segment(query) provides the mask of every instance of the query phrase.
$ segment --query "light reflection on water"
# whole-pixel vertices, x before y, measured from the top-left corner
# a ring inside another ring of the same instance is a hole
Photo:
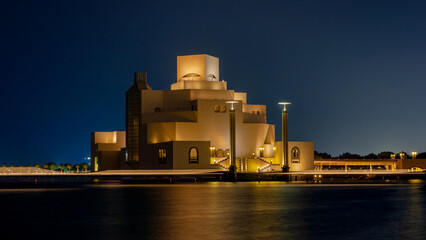
[[[422,239],[426,234],[425,218],[426,210],[425,190],[421,189],[422,183],[405,184],[343,185],[316,185],[269,182],[259,183],[215,183],[193,184],[139,185],[96,185],[85,188],[69,190],[64,189],[43,191],[29,190],[0,190],[0,201],[4,218],[0,226],[10,232],[26,229],[22,234],[34,237],[58,239],[75,238],[82,235],[86,239],[364,239]]]

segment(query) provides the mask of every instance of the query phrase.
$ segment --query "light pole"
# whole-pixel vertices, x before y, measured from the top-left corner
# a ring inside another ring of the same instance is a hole
[[[283,172],[289,172],[288,152],[288,112],[286,108],[286,105],[290,105],[292,103],[288,102],[280,102],[277,104],[283,105],[282,118],[282,168]]]
[[[240,103],[237,101],[227,101],[225,102],[231,104],[230,111],[229,109],[230,129],[230,160],[231,164],[230,168],[230,172],[232,180],[235,181],[237,180],[236,161],[236,147],[235,122],[235,111],[234,104]]]

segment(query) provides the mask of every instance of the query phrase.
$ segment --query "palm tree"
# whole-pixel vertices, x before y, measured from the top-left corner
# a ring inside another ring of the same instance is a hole
[[[72,170],[72,164],[69,163],[67,164],[66,165],[68,169],[68,172],[69,174]]]
[[[89,169],[89,165],[86,163],[81,163],[81,166],[85,171],[86,174],[88,169]]]
[[[81,165],[77,164],[75,165],[74,166],[74,170],[75,168],[78,174],[79,172],[79,170],[80,166]]]
[[[44,165],[43,163],[43,169],[47,169],[45,170],[49,169],[49,165],[45,163]]]
[[[3,163],[2,168],[6,168],[7,167],[6,163]]]
[[[59,166],[61,173],[62,173],[64,166],[64,164],[60,164]]]
[[[34,167],[36,168],[40,168],[40,164],[35,164]]]
[[[49,163],[48,165],[50,170],[54,170],[57,169],[57,164],[55,163]]]

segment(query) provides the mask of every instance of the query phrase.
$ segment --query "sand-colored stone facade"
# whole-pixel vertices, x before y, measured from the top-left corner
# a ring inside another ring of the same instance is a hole
[[[146,73],[135,73],[135,83],[126,93],[126,136],[128,147],[119,154],[122,158],[120,164],[121,168],[146,169],[198,169],[215,168],[225,170],[229,167],[230,131],[229,106],[226,101],[234,100],[239,102],[235,105],[236,135],[236,154],[238,171],[244,172],[265,171],[279,171],[281,164],[281,144],[275,141],[275,126],[266,122],[266,105],[248,104],[246,93],[227,90],[227,83],[219,79],[219,59],[205,54],[198,55],[177,56],[177,74],[176,83],[172,84],[170,90],[152,90],[148,85]],[[289,142],[289,157],[296,148],[298,152],[294,160],[289,161],[291,171],[314,169],[313,142]]]

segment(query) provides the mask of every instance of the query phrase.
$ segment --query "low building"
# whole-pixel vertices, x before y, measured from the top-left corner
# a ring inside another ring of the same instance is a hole
[[[115,131],[113,132],[93,132],[91,135],[91,171],[98,171],[114,169],[121,169],[120,158],[120,152],[122,152],[122,149],[126,147],[126,140],[124,131]]]
[[[406,169],[409,171],[421,171],[426,170],[426,159],[315,159],[315,170],[323,171],[324,170],[339,170],[347,172],[350,171],[357,171],[361,170],[370,171],[393,171],[402,169]]]
[[[235,108],[236,154],[236,163],[238,171],[242,172],[271,171],[280,171],[283,164],[282,157],[282,142],[275,142],[275,126],[266,122],[266,105],[249,104],[247,100],[247,93],[227,89],[227,82],[219,79],[219,59],[205,54],[199,55],[177,56],[177,73],[176,82],[171,85],[170,90],[153,90],[148,84],[146,73],[134,73],[134,83],[126,93],[126,140],[121,142],[126,144],[126,149],[122,151],[123,145],[117,144],[115,149],[116,153],[97,153],[101,148],[92,148],[92,159],[98,155],[98,162],[94,161],[93,171],[100,170],[124,168],[135,169],[202,169],[215,168],[227,171],[230,165],[229,155],[230,143],[230,124],[229,105],[226,101],[236,101]],[[288,150],[290,171],[300,171],[314,169],[314,142],[289,142]],[[92,144],[105,144],[97,141],[92,137]],[[99,133],[93,133],[95,137]],[[108,154],[108,160],[104,160]]]

